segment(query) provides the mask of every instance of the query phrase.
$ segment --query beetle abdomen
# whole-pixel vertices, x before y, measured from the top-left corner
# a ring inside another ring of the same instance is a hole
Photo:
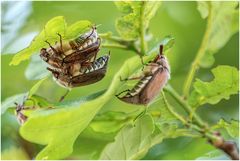
[[[151,102],[159,93],[162,88],[164,87],[168,80],[170,76],[168,70],[167,70],[164,68],[160,68],[153,76],[151,80],[145,87],[140,94],[140,96],[139,96],[141,104],[147,104]]]

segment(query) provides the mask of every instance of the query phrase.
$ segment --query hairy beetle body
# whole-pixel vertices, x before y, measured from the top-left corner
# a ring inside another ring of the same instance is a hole
[[[58,84],[66,88],[71,88],[76,87],[83,86],[95,83],[101,80],[105,75],[107,68],[108,61],[110,57],[110,55],[105,55],[92,62],[88,65],[83,67],[77,66],[77,64],[76,63],[74,68],[73,66],[75,72],[74,72],[73,76],[70,76],[66,74],[62,73],[52,69],[49,69],[52,73],[54,77]]]
[[[162,55],[163,46],[160,46],[160,54],[156,57],[154,61],[149,63],[145,69],[143,74],[144,74],[140,81],[135,85],[133,89],[129,90],[127,90],[128,92],[122,97],[118,97],[118,94],[117,96],[119,99],[125,102],[133,104],[139,104],[146,105],[150,103],[158,94],[160,91],[165,85],[170,77],[170,68],[167,60],[165,56]]]
[[[96,56],[99,50],[100,45],[101,41],[98,35],[95,26],[92,30],[71,41],[62,41],[61,35],[59,35],[60,37],[60,42],[56,43],[53,47],[51,44],[47,42],[48,43],[50,47],[48,49],[44,48],[41,49],[40,53],[40,57],[46,62],[53,67],[56,68],[62,69],[67,68],[73,63],[77,62],[79,63],[90,62],[92,58],[96,59]]]

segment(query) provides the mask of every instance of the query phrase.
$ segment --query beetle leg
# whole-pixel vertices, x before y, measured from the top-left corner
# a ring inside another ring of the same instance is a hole
[[[92,31],[86,38],[82,38],[80,37],[81,40],[85,40],[82,42],[82,44],[86,42],[88,38],[92,36],[94,32],[94,27],[92,27]]]
[[[124,79],[121,78],[121,75],[120,77],[120,81],[124,81],[133,80],[138,80],[143,78],[145,76],[143,75],[139,75],[141,76],[132,77]]]
[[[133,123],[135,127],[135,124],[136,120],[140,118],[146,114],[148,110],[148,106],[146,107],[145,108],[145,109],[136,116],[133,120]]]
[[[68,88],[66,92],[63,96],[60,97],[59,102],[63,101],[66,96],[67,96],[70,91]]]
[[[45,42],[48,44],[55,54],[58,54],[57,50],[53,47],[52,47],[50,43],[46,40]]]
[[[92,31],[89,35],[85,40],[84,43],[86,40],[87,39],[91,36],[93,35],[94,31],[94,29],[96,28],[92,27]]]
[[[61,34],[57,33],[57,34],[60,38],[60,45],[61,51],[63,54],[63,47],[62,42],[62,38]]]
[[[95,51],[93,61],[95,61],[97,56],[97,54],[99,50],[99,47],[96,52]]]
[[[118,99],[120,94],[121,96],[121,94],[126,92],[130,92],[130,89],[126,89],[128,90],[125,90],[121,92],[120,93],[115,95]]]
[[[48,67],[47,66],[47,70],[51,71],[54,76],[58,79],[60,73],[57,71],[55,71],[55,70]]]

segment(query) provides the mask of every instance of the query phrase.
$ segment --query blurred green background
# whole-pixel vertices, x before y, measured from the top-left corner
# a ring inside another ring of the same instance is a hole
[[[28,45],[36,34],[40,31],[48,20],[56,16],[64,16],[68,24],[70,24],[78,20],[89,20],[96,24],[102,24],[98,29],[99,34],[111,31],[116,35],[115,26],[115,19],[120,15],[113,2],[42,2],[2,2],[2,28],[1,32],[2,36],[1,65],[1,100],[3,101],[10,96],[28,91],[36,81],[26,79],[25,72],[30,61],[25,61],[17,66],[10,66],[8,65],[14,54]],[[202,19],[198,11],[196,2],[163,2],[156,15],[152,20],[150,24],[150,30],[154,37],[160,39],[168,35],[175,37],[175,44],[168,56],[172,71],[170,83],[177,91],[181,93],[184,81],[187,73],[199,47],[206,27],[206,20]],[[203,139],[191,139],[182,137],[177,139],[169,139],[151,149],[144,159],[195,159],[202,156],[212,149]],[[25,141],[19,136],[18,131],[19,126],[16,119],[13,115],[6,112],[2,117],[1,132],[2,130],[1,141],[2,142],[1,153],[3,158],[18,157],[12,159],[26,159],[37,153],[42,147],[29,143]],[[113,76],[119,69],[125,60],[134,55],[134,53],[117,49],[101,49],[100,55],[106,54],[110,50],[111,54],[107,75],[103,80],[93,85],[77,88],[72,90],[66,99],[72,99],[87,95],[107,88],[111,82]],[[221,118],[228,120],[232,119],[238,119],[238,95],[231,96],[230,100],[223,100],[218,104],[214,106],[206,105],[198,109],[200,113],[210,123],[214,123]],[[239,54],[239,38],[237,32],[219,52],[215,54],[215,63],[213,67],[220,65],[228,65],[238,67]],[[38,94],[45,97],[50,101],[57,101],[66,90],[57,85],[52,79],[48,79],[41,87]],[[101,112],[108,111],[135,111],[137,107],[125,104],[114,98],[109,103],[104,106]],[[211,80],[212,76],[209,69],[200,69],[197,74],[197,77],[203,80]],[[79,146],[76,152],[79,159],[88,159],[84,154],[86,151],[90,151],[91,147],[84,149]],[[83,144],[90,145],[94,140],[89,139],[81,140],[81,135],[76,144],[80,146]],[[75,159],[75,153],[68,159]]]

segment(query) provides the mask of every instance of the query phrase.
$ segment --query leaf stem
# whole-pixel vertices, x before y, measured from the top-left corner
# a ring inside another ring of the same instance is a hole
[[[142,1],[142,5],[140,11],[140,21],[139,19],[140,23],[140,41],[141,49],[141,53],[142,57],[144,55],[146,55],[147,46],[146,46],[147,44],[145,42],[145,26],[144,21],[145,23],[144,18],[145,18],[144,15],[145,3],[146,2]]]
[[[115,48],[128,50],[127,46],[118,44],[112,44],[108,43],[110,44],[107,43],[100,45],[104,48]]]
[[[177,118],[185,125],[187,125],[187,121],[180,115],[176,112],[175,111],[172,107],[171,104],[170,106],[167,100],[163,91],[161,91],[161,94],[163,98],[164,103],[171,114],[172,114]]]
[[[199,63],[204,55],[207,47],[209,38],[212,25],[212,19],[211,6],[209,3],[209,12],[207,24],[206,31],[205,31],[203,39],[201,45],[193,62],[190,69],[186,80],[183,89],[183,94],[185,100],[189,95],[189,93],[191,86],[193,80],[196,72],[199,68]]]
[[[181,96],[169,85],[165,86],[164,90],[170,94],[184,109],[187,112],[192,114],[194,121],[195,119],[196,124],[200,126],[200,127],[207,128],[207,124],[203,122],[201,118],[194,112],[193,111],[193,110],[188,104],[185,100],[183,100]]]
[[[197,125],[193,124],[189,122],[183,117],[176,112],[175,113],[175,109],[170,105],[169,104],[167,101],[167,100],[163,91],[161,91],[161,94],[163,98],[164,102],[166,106],[170,112],[171,113],[178,119],[184,124],[182,125],[184,125],[197,131],[201,133],[203,133],[203,135],[212,140],[215,140],[216,138],[216,137],[212,135],[207,131],[204,129],[203,129]],[[176,93],[175,91],[172,93]]]
[[[121,37],[116,36],[112,36],[112,34],[110,33],[103,33],[98,35],[104,39],[115,43],[108,43],[110,44],[106,43],[102,45],[104,47],[117,48],[129,50],[133,51],[137,53],[139,53],[139,52],[135,46],[134,43],[134,41],[122,39]]]

